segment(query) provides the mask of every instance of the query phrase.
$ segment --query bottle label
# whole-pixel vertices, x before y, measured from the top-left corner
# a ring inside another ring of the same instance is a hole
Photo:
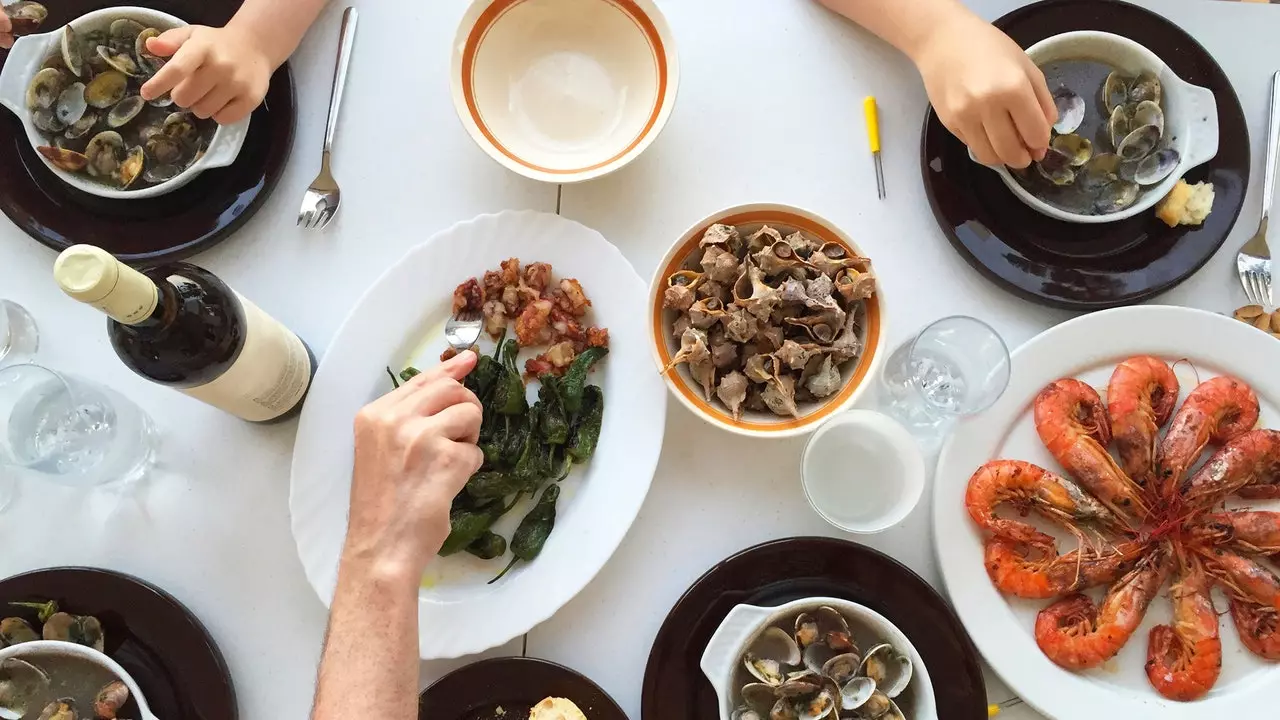
[[[308,351],[299,338],[284,326],[237,293],[246,318],[244,346],[233,365],[216,379],[204,385],[180,390],[185,394],[249,421],[261,422],[273,419],[291,410],[301,401],[309,386],[312,368]]]

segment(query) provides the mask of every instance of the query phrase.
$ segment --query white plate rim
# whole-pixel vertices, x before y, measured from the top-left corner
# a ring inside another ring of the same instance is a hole
[[[351,447],[348,439],[355,412],[371,398],[370,389],[386,378],[366,378],[363,357],[376,352],[378,366],[394,360],[397,347],[370,350],[371,316],[400,308],[395,290],[419,282],[413,268],[433,259],[448,266],[450,256],[473,250],[453,243],[457,237],[480,244],[485,236],[511,238],[538,230],[552,233],[561,241],[592,257],[593,263],[610,265],[610,293],[618,294],[642,316],[648,288],[620,251],[596,231],[557,215],[533,211],[505,211],[460,222],[409,250],[370,285],[342,322],[321,362],[300,420],[291,470],[290,491],[290,521],[299,556],[310,584],[327,607],[332,603],[349,501]],[[625,365],[645,370],[626,380],[645,401],[627,411],[640,417],[644,433],[626,438],[626,469],[610,471],[629,480],[609,497],[611,504],[591,527],[590,541],[577,544],[574,558],[556,562],[553,551],[556,533],[540,559],[479,598],[461,603],[419,597],[420,656],[424,659],[455,658],[480,652],[522,635],[551,616],[572,599],[595,577],[617,548],[640,511],[657,466],[665,430],[667,393],[659,376],[650,370],[644,324],[637,322]],[[402,324],[400,350],[418,343],[411,315]],[[321,476],[337,463],[329,484],[317,488],[303,479]],[[327,513],[342,526],[324,528],[316,519]],[[605,293],[603,288],[593,291],[588,275],[579,274],[594,300]],[[447,308],[451,285],[438,295],[440,304]],[[419,293],[424,308],[429,308],[435,295]],[[611,348],[619,346],[615,327],[611,326]],[[600,466],[598,455],[587,467],[592,471]],[[493,268],[507,256],[492,259]],[[531,254],[521,260],[541,260]],[[620,362],[615,351],[610,362]],[[343,442],[333,441],[340,431]]]
[[[1270,700],[1272,684],[1254,682],[1228,694],[1215,691],[1198,702],[1182,703],[1166,700],[1148,686],[1138,693],[1112,689],[1054,665],[1038,648],[1027,628],[1016,625],[1007,603],[991,583],[982,563],[981,536],[962,506],[964,493],[971,472],[990,458],[1008,430],[1046,383],[1107,361],[1137,354],[1151,354],[1161,357],[1212,356],[1212,362],[1248,382],[1260,396],[1280,399],[1280,377],[1276,373],[1276,340],[1245,323],[1207,311],[1175,306],[1132,306],[1080,316],[1041,333],[1013,352],[1010,385],[998,402],[984,414],[958,425],[940,452],[935,479],[933,517],[935,552],[943,582],[957,613],[986,662],[1029,705],[1050,718],[1092,717],[1102,708],[1115,717],[1148,717],[1156,711],[1167,720],[1196,720],[1238,712],[1247,716]],[[1235,632],[1225,617],[1219,623],[1224,633]],[[1192,338],[1212,339],[1212,346],[1197,345]],[[1147,642],[1136,634],[1129,642]]]

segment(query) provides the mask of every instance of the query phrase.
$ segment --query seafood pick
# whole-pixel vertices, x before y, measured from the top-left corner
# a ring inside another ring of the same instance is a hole
[[[1228,595],[1231,618],[1244,647],[1261,658],[1280,661],[1280,577],[1265,558],[1280,554],[1280,510],[1222,508],[1225,499],[1280,499],[1280,431],[1256,427],[1260,416],[1258,397],[1239,377],[1218,376],[1197,384],[1178,407],[1179,382],[1171,367],[1161,358],[1144,355],[1124,359],[1111,375],[1105,408],[1096,390],[1075,377],[1051,382],[1035,399],[1034,418],[1040,439],[1064,471],[1062,475],[1020,460],[1000,459],[983,464],[970,479],[965,502],[970,516],[984,534],[984,563],[998,591],[1016,597],[1052,601],[1038,613],[1033,633],[1041,652],[1061,667],[1075,671],[1100,667],[1133,641],[1151,603],[1160,602],[1167,582],[1174,622],[1154,627],[1147,638],[1146,676],[1156,692],[1173,701],[1193,701],[1211,692],[1224,662],[1218,616],[1208,591],[1215,584]],[[1062,553],[1041,520],[1060,527],[1075,537],[1079,547]],[[1095,587],[1107,588],[1100,604],[1082,592]],[[1001,505],[1022,511],[1021,518],[995,514]],[[1260,309],[1241,319],[1271,318]],[[1198,464],[1207,449],[1213,453],[1206,463]],[[1109,454],[1114,444],[1119,460]]]

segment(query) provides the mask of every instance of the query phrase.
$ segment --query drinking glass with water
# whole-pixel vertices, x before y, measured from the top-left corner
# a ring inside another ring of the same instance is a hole
[[[978,413],[990,407],[1003,393],[1007,386],[1010,372],[1010,359],[1007,347],[997,332],[984,322],[968,316],[952,316],[934,322],[894,352],[888,360],[880,384],[881,398],[886,410],[919,437],[936,440],[958,418]]]
[[[20,304],[0,298],[0,365],[27,362],[36,351],[38,344],[38,332],[33,318]]]
[[[0,368],[0,509],[11,499],[13,478],[17,472],[23,471],[52,482],[79,487],[138,480],[145,474],[154,461],[155,433],[151,420],[138,406],[111,389],[33,364],[19,364]]]

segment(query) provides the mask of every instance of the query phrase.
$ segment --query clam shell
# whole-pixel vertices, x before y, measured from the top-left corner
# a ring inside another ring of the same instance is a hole
[[[84,77],[85,61],[79,40],[71,26],[67,24],[64,28],[60,43],[60,48],[63,61],[66,68],[77,77]]]
[[[1093,155],[1092,143],[1087,139],[1081,136],[1073,134],[1066,134],[1055,137],[1051,143],[1051,147],[1061,153],[1072,167],[1082,167]]]
[[[1096,155],[1086,163],[1076,177],[1076,181],[1083,190],[1090,192],[1099,190],[1117,179],[1121,164],[1119,156],[1112,153],[1102,153]]]
[[[1144,125],[1138,127],[1128,134],[1116,148],[1116,153],[1124,160],[1137,160],[1145,157],[1155,150],[1160,140],[1161,132],[1159,128],[1153,125]]]
[[[85,97],[86,86],[82,83],[76,82],[70,85],[60,93],[54,105],[54,111],[60,122],[67,126],[75,125],[82,119],[88,110],[88,106]]]
[[[1160,104],[1149,100],[1136,103],[1131,112],[1133,127],[1141,127],[1145,125],[1151,125],[1156,127],[1162,137],[1165,126],[1165,116]]]
[[[32,110],[52,108],[67,85],[67,78],[62,71],[52,68],[45,68],[36,73],[28,86],[26,97],[28,109]]]
[[[906,654],[898,652],[892,645],[885,643],[869,649],[861,667],[860,674],[875,681],[878,690],[889,698],[896,697],[906,688],[912,678],[913,668],[910,658]]]
[[[1101,214],[1109,214],[1122,211],[1133,205],[1137,200],[1140,189],[1137,184],[1123,179],[1119,179],[1104,188],[1095,201],[1095,210]]]
[[[1117,71],[1108,75],[1101,90],[1103,106],[1108,114],[1113,113],[1116,108],[1129,103],[1129,88],[1132,80]]]
[[[1175,149],[1167,148],[1155,152],[1140,161],[1134,173],[1134,181],[1139,185],[1144,186],[1155,185],[1162,181],[1176,170],[1181,160],[1180,154]]]
[[[1133,128],[1132,119],[1128,105],[1120,105],[1113,110],[1108,121],[1108,129],[1109,135],[1113,148],[1117,148],[1124,139]]]
[[[107,123],[110,128],[117,129],[123,127],[136,118],[147,103],[139,96],[135,95],[123,99],[110,110],[107,116]]]
[[[1060,134],[1074,133],[1083,122],[1086,111],[1086,105],[1084,99],[1065,87],[1061,87],[1052,94],[1058,115],[1058,120],[1053,126],[1054,131]]]
[[[1162,103],[1162,86],[1159,79],[1153,74],[1149,72],[1143,72],[1130,85],[1128,97],[1130,102],[1139,103],[1145,101],[1151,101],[1157,104]]]
[[[779,698],[778,690],[773,686],[763,683],[749,683],[741,689],[742,700],[745,706],[756,711],[761,714],[765,714],[772,708]]]
[[[822,675],[831,679],[838,685],[843,686],[858,674],[862,659],[855,653],[844,653],[833,657],[822,666]]]
[[[89,161],[86,155],[67,149],[50,146],[39,146],[36,150],[56,167],[68,172],[78,172],[84,169]]]
[[[819,636],[819,627],[815,618],[810,613],[802,613],[796,618],[795,625],[795,639],[798,646],[802,649],[806,648],[818,640]]]
[[[98,109],[108,109],[123,100],[127,94],[128,80],[127,76],[117,71],[109,70],[97,75],[86,85],[85,98],[88,105]]]

